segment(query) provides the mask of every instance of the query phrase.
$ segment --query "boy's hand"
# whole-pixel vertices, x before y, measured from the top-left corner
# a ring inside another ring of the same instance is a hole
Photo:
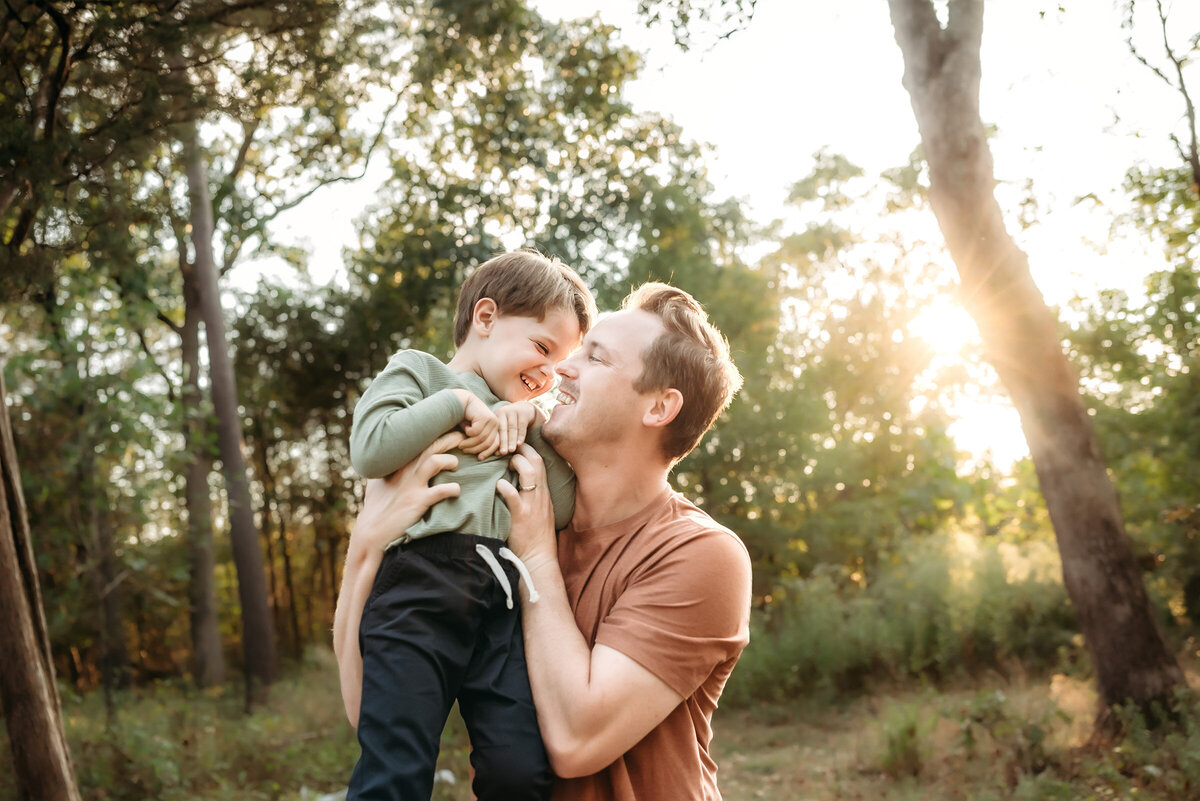
[[[454,391],[464,403],[464,418],[461,426],[466,437],[458,448],[467,454],[479,454],[479,458],[483,459],[495,452],[499,445],[499,423],[496,416],[483,401],[467,390],[457,389]]]
[[[524,444],[527,432],[530,426],[542,416],[535,405],[528,401],[518,401],[504,406],[496,412],[499,423],[499,442],[498,453],[502,455],[514,453],[520,445]]]

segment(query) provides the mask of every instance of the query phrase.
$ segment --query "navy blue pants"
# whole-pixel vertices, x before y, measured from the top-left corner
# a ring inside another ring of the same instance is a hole
[[[526,668],[519,610],[517,570],[508,561],[499,560],[513,588],[515,609],[507,609],[504,590],[475,547],[480,542],[495,553],[502,541],[460,534],[439,534],[390,549],[384,556],[362,616],[358,639],[363,660],[363,684],[358,734],[362,752],[349,784],[348,801],[429,801],[441,734],[455,698],[471,739],[471,763],[475,773],[473,789],[479,801],[537,800],[548,799],[553,779],[536,720]]]

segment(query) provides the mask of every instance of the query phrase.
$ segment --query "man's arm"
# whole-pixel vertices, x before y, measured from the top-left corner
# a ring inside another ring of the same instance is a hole
[[[540,550],[522,557],[541,596],[537,603],[528,603],[528,596],[523,596],[522,609],[527,668],[543,739],[555,773],[565,778],[590,775],[605,768],[643,738],[683,701],[683,697],[651,672],[617,650],[599,644],[591,650],[577,626],[568,601],[555,552]]]
[[[349,543],[345,567],[334,616],[333,641],[345,711],[352,726],[357,727],[360,708],[362,684],[362,658],[358,641],[359,624],[386,546],[399,537],[435,503],[459,495],[458,483],[440,484],[430,487],[429,482],[437,473],[455,468],[458,460],[445,452],[458,446],[464,436],[458,431],[441,436],[409,464],[388,478],[368,481],[363,507],[358,516]]]
[[[523,484],[539,486],[534,491],[519,492],[503,479],[497,488],[511,510],[513,525],[510,543],[529,569],[541,597],[537,603],[529,603],[527,594],[521,597],[527,663],[539,724],[552,766],[558,775],[567,778],[597,773],[635,745],[683,701],[683,696],[647,669],[615,649],[600,644],[591,649],[576,625],[557,558],[552,511],[540,457],[532,449],[523,448],[514,462]]]

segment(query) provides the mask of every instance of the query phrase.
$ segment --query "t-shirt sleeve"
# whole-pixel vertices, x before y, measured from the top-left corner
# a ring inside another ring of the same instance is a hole
[[[747,643],[751,588],[750,560],[741,542],[724,530],[714,530],[690,539],[637,573],[598,629],[595,641],[621,652],[660,678],[684,698],[693,694],[717,666],[738,655]]]
[[[384,477],[407,464],[440,435],[450,430],[462,420],[464,406],[451,388],[430,389],[439,382],[431,380],[428,366],[414,351],[402,351],[394,356],[383,371],[374,379],[356,405],[350,439],[350,456],[352,465],[359,474],[367,478]]]

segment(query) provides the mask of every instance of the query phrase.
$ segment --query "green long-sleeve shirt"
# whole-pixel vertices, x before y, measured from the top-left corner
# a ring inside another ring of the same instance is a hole
[[[364,393],[356,405],[350,440],[350,458],[354,469],[366,478],[385,477],[410,462],[438,437],[459,425],[464,417],[464,406],[453,390],[460,388],[472,392],[493,410],[504,404],[478,374],[454,372],[434,356],[414,349],[397,352]],[[457,482],[461,489],[459,497],[438,502],[394,544],[448,531],[507,540],[512,524],[508,508],[496,490],[496,481],[505,476],[515,487],[518,483],[515,472],[509,468],[510,455],[494,455],[482,461],[475,456],[456,451],[458,469],[437,474],[433,483]],[[548,487],[554,507],[556,529],[565,528],[573,513],[575,482],[571,468],[542,437],[539,426],[527,432],[526,442],[539,453],[546,465]]]

